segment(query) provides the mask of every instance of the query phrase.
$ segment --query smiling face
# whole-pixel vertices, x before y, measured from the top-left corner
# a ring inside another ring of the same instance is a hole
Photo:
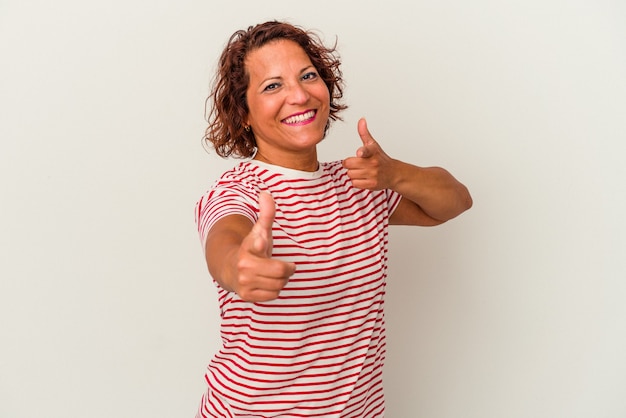
[[[246,95],[249,112],[247,121],[255,136],[258,150],[255,158],[269,163],[299,170],[314,171],[317,167],[316,145],[323,139],[330,112],[330,95],[327,87],[306,53],[296,42],[279,38],[249,53],[245,61],[246,70],[249,76],[249,82]]]

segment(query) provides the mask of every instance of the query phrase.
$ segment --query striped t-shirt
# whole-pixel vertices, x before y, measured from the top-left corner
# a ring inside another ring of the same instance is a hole
[[[385,349],[384,301],[388,245],[388,219],[402,197],[391,190],[371,191],[354,188],[341,162],[321,163],[316,173],[303,172],[265,164],[253,160],[240,163],[225,173],[197,203],[196,220],[203,245],[212,225],[223,216],[240,213],[256,223],[259,205],[259,191],[268,191],[275,201],[276,213],[273,228],[273,257],[296,264],[296,270],[276,300],[262,303],[243,302],[235,293],[226,291],[217,285],[221,320],[222,347],[209,364],[206,375],[208,388],[203,397],[197,417],[280,417],[371,418],[384,416],[382,373]]]

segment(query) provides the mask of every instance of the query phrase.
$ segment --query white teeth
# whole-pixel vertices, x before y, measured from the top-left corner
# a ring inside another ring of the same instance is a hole
[[[289,124],[298,123],[311,118],[315,115],[315,111],[311,110],[302,114],[290,117],[285,119],[284,122]]]

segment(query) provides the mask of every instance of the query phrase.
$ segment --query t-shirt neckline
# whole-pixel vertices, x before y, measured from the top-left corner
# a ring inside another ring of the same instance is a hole
[[[323,171],[322,164],[318,163],[318,169],[313,172],[303,171],[284,167],[253,159],[248,161],[248,163],[252,164],[265,169],[274,173],[278,173],[283,175],[289,178],[300,179],[316,179],[322,177]]]

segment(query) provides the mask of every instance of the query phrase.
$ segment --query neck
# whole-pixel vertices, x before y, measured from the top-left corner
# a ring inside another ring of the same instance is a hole
[[[253,159],[270,164],[296,170],[300,171],[311,172],[317,171],[319,166],[316,152],[305,155],[299,154],[293,155],[269,156],[258,150]]]

